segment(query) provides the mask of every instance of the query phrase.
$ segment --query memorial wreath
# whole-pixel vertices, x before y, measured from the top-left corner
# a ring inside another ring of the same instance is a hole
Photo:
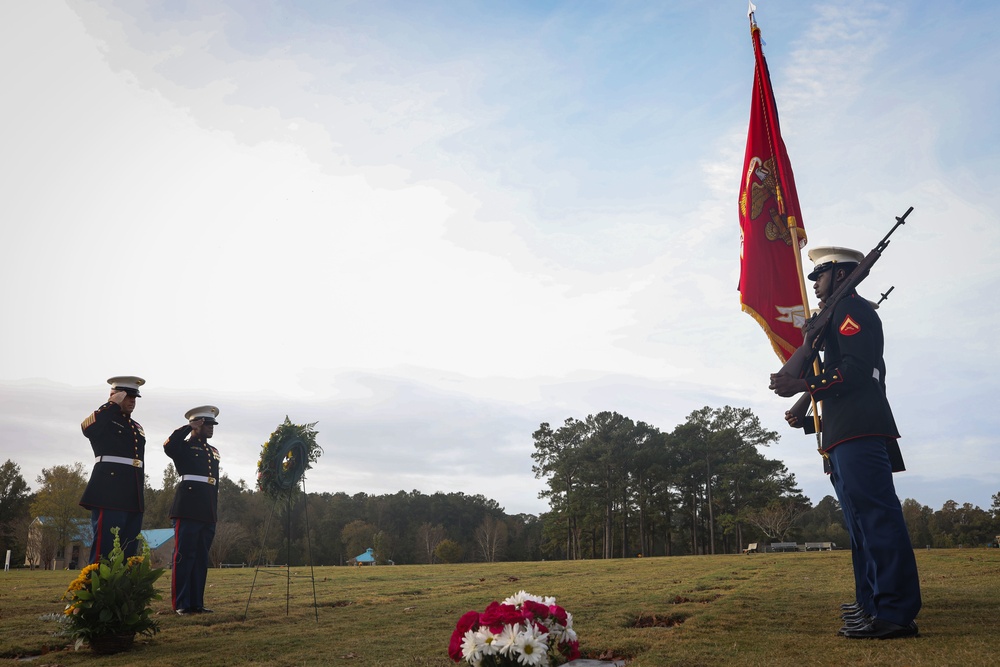
[[[306,470],[310,469],[322,453],[322,449],[316,441],[315,423],[301,425],[293,424],[286,415],[285,421],[274,431],[263,445],[258,463],[257,486],[260,491],[273,499],[290,498],[295,494]]]

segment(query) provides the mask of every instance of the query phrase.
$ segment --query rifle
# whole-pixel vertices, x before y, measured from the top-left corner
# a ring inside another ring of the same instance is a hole
[[[799,378],[803,378],[809,365],[818,353],[825,339],[834,308],[839,302],[853,292],[856,288],[868,275],[872,267],[889,244],[889,238],[899,226],[904,224],[907,217],[913,210],[912,205],[903,215],[895,218],[896,223],[880,242],[865,257],[837,288],[819,312],[811,316],[803,328],[804,342],[791,356],[783,366],[780,372]],[[889,296],[887,291],[882,298]]]

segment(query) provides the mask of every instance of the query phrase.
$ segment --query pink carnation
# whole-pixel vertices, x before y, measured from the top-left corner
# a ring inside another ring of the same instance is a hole
[[[519,623],[524,619],[524,615],[515,607],[511,605],[505,605],[495,601],[489,604],[485,610],[479,617],[479,621],[480,625],[489,627],[492,632],[497,633],[501,632],[504,625],[514,625]]]
[[[559,624],[565,627],[568,619],[565,609],[557,605],[551,605],[549,608],[549,615],[555,618]]]
[[[522,606],[522,610],[527,618],[539,619],[540,620],[547,618],[549,614],[549,606],[530,600],[525,600]]]

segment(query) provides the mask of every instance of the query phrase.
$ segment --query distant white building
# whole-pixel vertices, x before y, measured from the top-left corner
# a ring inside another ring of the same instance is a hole
[[[57,544],[58,539],[50,529],[55,521],[50,517],[35,517],[29,526],[24,564],[32,568],[51,569],[77,569],[89,556],[89,552],[93,537],[90,520],[86,518],[74,520],[74,529],[65,544]]]

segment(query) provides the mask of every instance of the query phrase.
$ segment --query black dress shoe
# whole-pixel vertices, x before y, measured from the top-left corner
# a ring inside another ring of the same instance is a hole
[[[840,605],[842,612],[849,612],[861,610],[861,605],[855,601],[851,603],[844,603]]]
[[[871,617],[863,609],[858,611],[849,613],[842,614],[842,619],[846,622],[850,622],[857,621],[863,619],[870,619]]]
[[[916,623],[911,621],[908,625],[899,625],[875,618],[869,623],[857,629],[849,629],[845,631],[844,636],[851,639],[887,639],[911,637],[918,636],[919,632]]]
[[[198,613],[214,613],[213,610],[202,607],[197,609]]]
[[[843,626],[839,629],[837,634],[840,636],[844,636],[849,631],[855,631],[859,630],[867,625],[872,621],[871,617],[866,616],[861,619],[852,621],[845,621]]]

